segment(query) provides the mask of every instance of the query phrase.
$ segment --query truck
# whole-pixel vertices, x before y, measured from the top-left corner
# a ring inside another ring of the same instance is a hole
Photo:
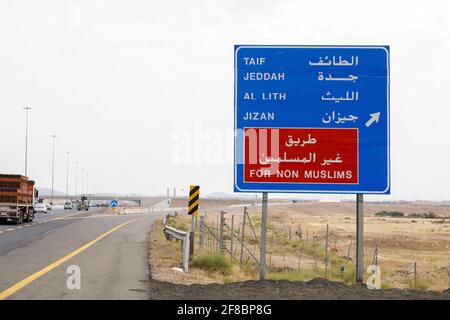
[[[77,201],[77,210],[79,211],[83,210],[88,211],[89,209],[90,204],[88,198],[85,196],[81,196],[80,200]]]
[[[16,224],[20,224],[24,222],[32,222],[34,218],[34,208],[35,200],[38,196],[38,192],[35,188],[35,182],[27,177],[22,175],[8,174],[0,174],[0,222],[11,221]]]

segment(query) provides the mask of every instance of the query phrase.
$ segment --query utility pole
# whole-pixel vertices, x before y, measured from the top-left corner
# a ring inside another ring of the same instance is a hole
[[[70,152],[66,152],[66,163],[67,161],[66,166],[66,195],[69,196],[69,158]]]
[[[81,195],[85,194],[84,193],[84,170],[86,169],[82,168],[81,171]]]
[[[86,173],[86,190],[85,188],[86,192],[86,195],[89,194],[89,175],[90,174]]]
[[[24,175],[27,176],[28,162],[28,133],[29,115],[29,110],[31,110],[31,108],[29,107],[25,107],[22,109],[26,111],[26,127],[25,146],[25,170]]]
[[[56,135],[53,134],[51,137],[52,137],[52,186],[51,201],[51,205],[53,205],[54,199],[54,173],[55,163],[54,165],[55,157],[55,141]]]
[[[78,168],[79,162],[77,161],[74,163],[76,164],[76,168],[75,183],[75,200],[77,200],[78,194]]]

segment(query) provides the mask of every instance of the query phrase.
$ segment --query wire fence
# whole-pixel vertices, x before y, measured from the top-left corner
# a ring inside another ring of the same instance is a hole
[[[269,279],[308,280],[319,277],[335,281],[340,281],[350,284],[354,283],[356,275],[356,250],[355,237],[330,225],[321,226],[296,223],[285,223],[277,221],[269,221],[267,235],[267,247],[266,260]],[[260,252],[260,245],[261,223],[260,217],[251,217],[244,207],[242,214],[228,214],[222,210],[219,214],[210,213],[201,216],[197,221],[196,231],[192,240],[195,255],[201,252],[211,252],[227,256],[239,266],[242,273],[253,274],[258,271]],[[375,241],[366,241],[364,248],[364,255],[365,265],[368,270],[363,281],[371,281],[371,277],[376,269],[379,273],[379,288],[409,288],[425,290],[436,290],[441,291],[449,288],[450,272],[450,264],[449,257],[431,261],[424,252],[418,252],[416,256],[399,257],[389,252],[389,248],[381,246]]]

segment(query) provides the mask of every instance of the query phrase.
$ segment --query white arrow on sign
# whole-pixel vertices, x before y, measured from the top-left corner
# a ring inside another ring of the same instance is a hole
[[[369,114],[371,117],[365,124],[366,127],[370,127],[374,122],[378,123],[380,116],[380,112],[375,113]]]

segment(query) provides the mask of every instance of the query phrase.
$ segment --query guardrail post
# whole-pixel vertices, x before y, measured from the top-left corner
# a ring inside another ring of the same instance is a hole
[[[184,272],[188,272],[189,256],[191,243],[190,237],[190,233],[188,232],[181,231],[174,228],[166,225],[164,229],[165,234],[167,239],[174,237],[178,240],[181,240],[182,259]]]
[[[183,271],[187,273],[188,271],[189,260],[190,246],[190,238],[189,233],[186,233],[185,239],[183,241]]]

